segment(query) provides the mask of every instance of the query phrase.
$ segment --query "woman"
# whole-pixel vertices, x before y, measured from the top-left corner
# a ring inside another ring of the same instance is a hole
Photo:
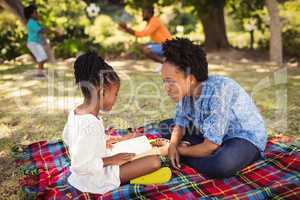
[[[180,155],[183,162],[212,178],[222,178],[232,176],[238,171],[262,157],[267,140],[266,130],[263,119],[251,98],[240,85],[230,78],[212,75],[208,76],[208,66],[205,53],[199,45],[193,44],[190,40],[182,38],[175,39],[166,41],[163,45],[163,50],[165,58],[162,71],[162,77],[167,94],[177,103],[173,130],[172,130],[168,154],[173,167],[180,168]]]

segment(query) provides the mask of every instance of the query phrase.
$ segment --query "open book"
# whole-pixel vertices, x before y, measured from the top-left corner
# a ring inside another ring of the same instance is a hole
[[[111,150],[113,155],[120,153],[134,153],[137,155],[132,159],[137,159],[145,156],[152,155],[159,155],[160,153],[158,149],[157,148],[153,148],[150,143],[146,136],[141,136],[139,137],[138,137],[126,140],[113,144],[113,148]]]

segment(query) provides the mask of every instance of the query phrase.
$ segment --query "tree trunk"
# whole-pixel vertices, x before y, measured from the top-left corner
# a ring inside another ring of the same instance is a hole
[[[266,5],[270,18],[270,31],[271,35],[270,40],[270,51],[269,49],[270,60],[277,63],[278,65],[282,65],[283,60],[282,45],[282,38],[281,33],[282,25],[280,19],[278,6],[278,2],[275,0],[266,0]]]
[[[24,26],[26,24],[26,20],[24,15],[22,2],[19,0],[0,0],[0,5],[4,8],[11,11],[15,16],[17,16]]]
[[[201,12],[203,11],[198,10],[198,15],[202,23],[204,31],[205,39],[204,45],[206,50],[210,51],[211,50],[215,50],[226,49],[230,47],[227,37],[226,32],[224,13],[224,5],[219,5],[217,6],[208,6],[206,12]]]

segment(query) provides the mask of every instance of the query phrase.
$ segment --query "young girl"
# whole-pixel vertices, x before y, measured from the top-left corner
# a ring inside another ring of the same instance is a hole
[[[24,9],[24,14],[26,18],[27,22],[27,32],[28,30],[27,46],[33,55],[35,59],[38,64],[38,68],[37,75],[39,77],[43,77],[44,75],[43,71],[45,62],[47,61],[48,57],[43,45],[44,45],[44,41],[43,34],[44,33],[48,32],[48,30],[44,29],[38,21],[38,17],[37,8],[35,5],[30,5]]]
[[[121,183],[125,183],[132,179],[152,172],[160,168],[160,160],[158,156],[149,156],[131,161],[134,155],[130,153],[123,153],[115,155],[111,155],[109,149],[106,148],[106,137],[102,119],[98,115],[99,111],[110,111],[115,103],[118,93],[120,85],[120,80],[113,68],[106,63],[102,58],[93,53],[88,53],[78,57],[74,65],[76,83],[80,86],[84,99],[83,103],[70,112],[63,133],[63,138],[69,149],[71,160],[71,164],[70,168],[71,174],[68,179],[68,182],[77,189],[83,192],[97,193],[102,194],[119,187]]]
[[[172,164],[176,168],[180,168],[180,156],[182,157],[182,161],[206,175],[213,178],[220,178],[232,176],[238,171],[257,160],[262,156],[267,140],[267,135],[263,119],[250,96],[246,92],[238,83],[231,79],[226,77],[212,75],[208,76],[208,66],[205,53],[199,45],[193,44],[190,40],[181,38],[166,41],[163,45],[164,55],[166,59],[163,65],[162,74],[165,89],[168,95],[177,103],[174,123],[175,125],[172,131],[168,154]],[[185,141],[185,145],[180,145],[182,141]]]

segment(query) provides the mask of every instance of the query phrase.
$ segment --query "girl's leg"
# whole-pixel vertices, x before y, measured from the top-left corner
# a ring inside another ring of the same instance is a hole
[[[39,70],[43,70],[44,69],[44,65],[45,61],[40,62],[38,64],[38,68]]]
[[[246,140],[238,138],[234,138],[226,141],[221,146],[215,153],[210,156],[202,158],[182,157],[183,162],[197,170],[202,173],[212,178],[223,178],[233,176],[237,172],[254,162],[260,158],[260,153],[256,146]]]
[[[47,60],[39,62],[38,63],[37,75],[44,75],[44,65],[46,61]]]
[[[132,179],[148,174],[154,171],[159,169],[161,167],[160,158],[157,156],[147,156],[142,158],[134,160],[121,166],[120,167],[120,177],[121,183],[125,183],[131,180]]]
[[[38,75],[43,74],[44,64],[45,63],[42,62],[38,63],[38,67],[37,72]]]

